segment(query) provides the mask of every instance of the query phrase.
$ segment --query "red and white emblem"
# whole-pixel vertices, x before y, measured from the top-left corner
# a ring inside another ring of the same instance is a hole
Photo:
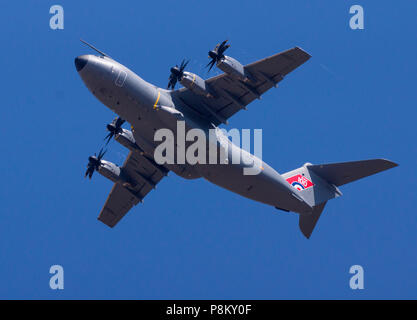
[[[308,179],[300,174],[298,174],[296,175],[286,179],[287,182],[289,183],[299,191],[310,188],[310,187],[314,186],[314,183],[313,183]]]

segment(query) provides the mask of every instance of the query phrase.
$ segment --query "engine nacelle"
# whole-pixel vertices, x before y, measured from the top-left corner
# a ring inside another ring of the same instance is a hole
[[[217,64],[217,67],[229,75],[236,78],[246,81],[250,80],[249,76],[245,71],[244,67],[240,62],[233,58],[228,56],[224,56]]]
[[[115,135],[115,140],[125,147],[132,151],[142,151],[137,145],[134,137],[132,131],[122,128],[122,132]]]
[[[112,181],[115,183],[119,183],[120,184],[124,187],[128,189],[128,190],[136,185],[135,183],[132,184],[130,178],[122,168],[113,163],[109,161],[103,160],[101,160],[97,171],[103,176]]]
[[[205,80],[204,80],[196,74],[184,71],[181,80],[180,78],[180,83],[185,87],[191,90],[195,93],[199,95],[205,96],[209,98],[212,97],[212,96],[206,86]]]
[[[113,163],[105,160],[101,160],[97,171],[102,175],[107,178],[114,182],[118,182],[120,180],[121,174],[121,168],[116,165]]]
[[[103,176],[112,181],[115,183],[118,183],[125,187],[129,189],[133,185],[130,183],[130,179],[123,170],[122,168],[109,161],[104,160],[100,160],[100,165],[97,171]]]

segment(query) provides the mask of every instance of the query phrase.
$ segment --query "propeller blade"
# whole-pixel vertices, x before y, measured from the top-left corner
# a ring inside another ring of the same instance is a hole
[[[177,82],[175,78],[174,78],[169,81],[167,89],[172,89],[172,91],[175,87],[176,83]]]
[[[98,156],[97,157],[99,163],[105,154],[107,150],[104,150],[103,152],[103,148],[101,148]]]
[[[116,126],[116,128],[120,128],[122,124],[123,125],[125,121],[125,120],[120,117],[118,117],[115,124]]]
[[[185,61],[185,59],[183,59],[180,66],[180,72],[182,73],[184,69],[185,69],[188,64],[190,60]]]
[[[112,133],[114,132],[109,132],[105,138],[103,139],[106,140],[107,139],[106,145],[110,142],[114,134]]]
[[[85,177],[89,177],[90,180],[94,172],[95,171],[99,169],[101,164],[101,160],[107,151],[107,149],[105,150],[102,149],[104,148],[101,148],[97,157],[95,153],[94,156],[90,156],[88,159],[87,169],[85,173]]]
[[[85,173],[85,177],[84,175],[85,178],[88,176],[90,180],[92,176],[94,171],[94,166],[93,168],[90,164],[90,162],[87,167],[87,169]]]
[[[231,45],[227,44],[228,40],[226,40],[222,42],[216,45],[216,46],[213,50],[209,51],[209,58],[211,58],[212,59],[206,67],[209,67],[209,71],[213,68],[214,64],[218,63],[224,57],[223,52],[224,54],[225,50],[229,48],[230,46]]]
[[[224,40],[226,41],[223,41],[220,45],[218,49],[218,55],[221,56],[222,56],[224,51],[231,46],[228,43],[226,46],[226,44],[228,40]]]
[[[209,67],[209,70],[207,71],[210,71],[214,65],[216,61],[213,59],[207,64],[207,66],[205,67]]]
[[[104,139],[105,140],[107,140],[106,145],[108,144],[115,135],[121,133],[122,131],[121,127],[125,122],[125,120],[120,117],[116,117],[109,125],[108,123],[106,127],[109,132]]]
[[[177,82],[181,80],[183,76],[183,72],[190,60],[187,60],[183,59],[180,65],[180,67],[179,68],[177,64],[175,67],[170,68],[171,74],[170,72],[169,80],[168,84],[167,89],[174,89]]]
[[[213,51],[216,52],[218,52],[218,50],[221,44],[219,42],[215,47]]]

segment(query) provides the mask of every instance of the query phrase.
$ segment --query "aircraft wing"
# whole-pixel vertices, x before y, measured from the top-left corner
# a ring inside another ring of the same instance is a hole
[[[122,184],[120,183],[115,183],[97,219],[110,227],[114,227],[132,207],[142,201],[149,192],[156,187],[157,183],[168,173],[167,169],[157,164],[153,160],[141,155],[138,151],[132,152],[131,150],[122,168],[122,172],[129,177],[129,183]]]
[[[196,94],[184,87],[173,94],[181,102],[202,116],[207,118],[216,125],[223,123],[227,123],[227,119],[239,111],[246,108],[246,106],[278,83],[289,73],[308,60],[311,56],[300,48],[296,47],[280,53],[278,53],[245,66],[245,70],[250,74],[255,81],[245,82],[236,79],[226,74],[219,75],[206,80],[206,83],[215,94],[215,98],[207,98]]]

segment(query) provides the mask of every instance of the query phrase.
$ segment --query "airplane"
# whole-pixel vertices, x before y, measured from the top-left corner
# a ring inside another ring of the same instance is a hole
[[[155,132],[162,128],[169,128],[178,136],[178,121],[184,121],[186,131],[197,128],[207,132],[212,129],[218,130],[220,125],[228,123],[228,119],[241,110],[246,110],[246,106],[283,80],[288,74],[312,57],[301,48],[296,47],[246,65],[223,53],[230,47],[226,39],[209,52],[209,71],[215,66],[224,73],[205,80],[193,73],[185,71],[188,62],[184,60],[180,65],[172,68],[167,89],[161,88],[147,82],[132,71],[82,39],[81,41],[99,54],[78,55],[75,59],[75,67],[84,84],[97,99],[119,116],[107,125],[108,134],[105,139],[109,142],[113,138],[130,151],[122,167],[102,159],[106,151],[100,150],[99,155],[89,156],[86,174],[90,180],[95,170],[115,183],[98,217],[100,221],[113,228],[132,207],[143,201],[146,195],[171,171],[185,179],[203,178],[216,185],[245,197],[271,206],[286,212],[293,212],[299,215],[299,227],[306,239],[310,237],[328,200],[341,196],[340,186],[397,166],[393,161],[377,159],[314,165],[309,162],[294,170],[280,174],[262,160],[237,146],[220,132],[215,138],[215,147],[222,151],[227,145],[226,162],[217,164],[178,162],[161,164],[155,161],[154,153],[159,143],[154,138]],[[248,166],[246,162],[233,163],[230,159],[236,154],[249,159],[261,169],[257,175],[245,175],[242,170]],[[131,125],[132,131],[121,127],[126,120]],[[179,89],[174,89],[178,81],[184,86]]]

